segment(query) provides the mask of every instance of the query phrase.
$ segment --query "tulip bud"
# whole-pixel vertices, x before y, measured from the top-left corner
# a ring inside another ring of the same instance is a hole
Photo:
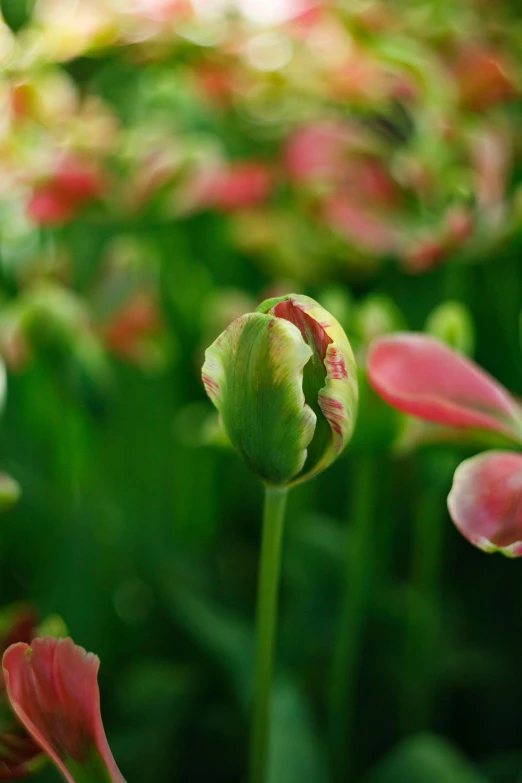
[[[16,480],[10,476],[4,473],[0,473],[0,513],[9,510],[19,499],[21,492],[20,486]]]
[[[264,301],[255,312],[237,318],[207,350],[202,375],[207,393],[219,411],[222,423],[232,443],[262,480],[269,485],[288,486],[307,480],[327,467],[339,454],[350,439],[354,426],[358,396],[355,362],[349,342],[339,323],[310,297],[292,294]]]
[[[463,304],[457,301],[446,301],[435,308],[430,314],[426,323],[426,331],[433,336],[440,339],[456,351],[468,355],[473,354],[474,340],[474,327],[470,312]]]

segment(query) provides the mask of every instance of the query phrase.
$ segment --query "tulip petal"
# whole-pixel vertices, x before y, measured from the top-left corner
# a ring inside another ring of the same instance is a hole
[[[312,360],[304,369],[304,385],[306,401],[317,415],[317,427],[302,474],[297,477],[298,482],[307,480],[325,469],[345,447],[353,432],[357,408],[358,390],[355,360],[348,339],[338,321],[312,298],[302,295],[293,294],[263,302],[258,309],[295,324],[299,329],[305,341],[312,351]]]
[[[270,484],[285,484],[303,468],[307,455],[307,449],[315,431],[316,415],[306,403],[303,391],[303,369],[311,356],[311,350],[305,343],[298,328],[285,320],[261,313],[251,313],[236,319],[206,351],[202,374],[207,393],[216,406],[231,441],[254,471]]]
[[[404,332],[380,337],[373,341],[368,357],[367,370],[369,379],[376,392],[388,403],[402,412],[427,420],[453,427],[474,427],[497,431],[518,441],[522,440],[522,416],[520,408],[504,387],[470,360],[454,352],[436,339],[419,334]]]
[[[486,552],[500,551],[507,556],[514,557],[522,556],[522,455],[503,451],[489,451],[466,460],[457,468],[448,501],[448,509],[455,524],[462,534],[472,543]]]
[[[32,644],[18,643],[8,648],[3,657],[3,670],[8,696],[13,710],[30,735],[50,758],[68,783],[126,783],[117,767],[107,742],[101,719],[97,675],[100,659],[73,643],[71,639],[58,639],[47,637],[33,640]]]

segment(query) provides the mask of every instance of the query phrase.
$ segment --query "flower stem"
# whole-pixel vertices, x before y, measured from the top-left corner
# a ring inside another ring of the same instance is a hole
[[[265,492],[261,554],[258,586],[253,704],[250,745],[249,783],[265,783],[269,742],[269,714],[277,616],[278,591],[280,572],[281,546],[288,489],[266,487]]]
[[[345,783],[351,779],[351,753],[350,744],[353,740],[353,733],[357,688],[357,678],[360,659],[362,638],[369,594],[369,582],[372,568],[369,560],[372,553],[372,520],[376,495],[374,482],[376,467],[375,458],[370,455],[360,455],[356,461],[352,489],[352,499],[350,511],[350,528],[347,539],[346,566],[337,640],[334,650],[331,679],[329,733],[332,780],[336,783]]]

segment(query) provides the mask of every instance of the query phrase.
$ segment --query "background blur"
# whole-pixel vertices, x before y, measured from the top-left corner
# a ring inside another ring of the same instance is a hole
[[[452,527],[445,508],[454,468],[479,445],[445,442],[440,432],[398,416],[369,393],[364,380],[365,351],[373,336],[402,328],[431,331],[473,357],[516,394],[522,394],[520,253],[522,245],[522,23],[517,2],[479,0],[352,0],[348,3],[306,0],[2,0],[0,32],[0,350],[8,370],[8,397],[0,427],[0,466],[21,484],[21,501],[0,520],[1,603],[31,600],[42,617],[59,614],[76,642],[100,654],[103,714],[113,752],[128,781],[241,781],[245,763],[255,590],[262,494],[259,483],[224,442],[199,378],[203,352],[228,323],[267,296],[296,290],[315,297],[343,323],[355,347],[361,372],[361,415],[353,444],[325,474],[291,493],[285,544],[270,783],[327,783],[331,659],[345,590],[352,624],[344,674],[346,707],[342,727],[347,779],[367,783],[522,783],[522,575],[519,562],[475,551]],[[47,768],[34,781],[57,780]]]

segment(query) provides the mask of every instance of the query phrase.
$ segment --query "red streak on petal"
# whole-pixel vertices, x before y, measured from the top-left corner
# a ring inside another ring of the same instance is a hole
[[[331,348],[326,359],[328,374],[333,380],[342,380],[348,376],[348,374],[343,355],[335,348]]]
[[[320,357],[321,361],[325,362],[327,347],[332,343],[332,339],[328,336],[322,325],[307,314],[301,306],[295,304],[292,299],[287,299],[280,302],[273,307],[271,313],[277,317],[282,318],[294,324],[300,331],[306,343],[312,347]]]
[[[334,431],[341,437],[343,436],[343,425],[345,418],[343,405],[337,400],[323,396],[320,400],[320,407],[325,417]]]

